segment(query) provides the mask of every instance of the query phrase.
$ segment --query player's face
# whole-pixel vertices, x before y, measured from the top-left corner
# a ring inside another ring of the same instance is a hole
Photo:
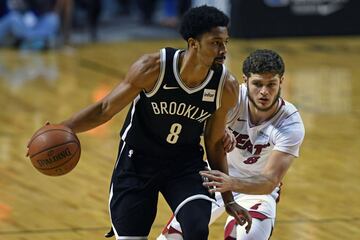
[[[271,73],[257,74],[253,74],[251,73],[250,77],[243,76],[247,84],[248,90],[248,96],[250,101],[255,108],[261,111],[269,111],[273,109],[277,105],[275,105],[280,96],[281,90],[281,85],[284,77],[281,77],[277,74],[275,75]]]
[[[210,67],[217,64],[222,64],[225,62],[227,51],[227,45],[229,38],[228,31],[226,27],[215,27],[211,29],[211,31],[203,34],[198,41],[199,46],[198,53],[198,57],[201,62],[207,66]]]

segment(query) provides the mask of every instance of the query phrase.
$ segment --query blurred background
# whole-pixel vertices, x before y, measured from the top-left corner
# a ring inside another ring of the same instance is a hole
[[[292,239],[311,240],[360,239],[360,67],[360,19],[359,14],[360,2],[356,0],[197,0],[0,0],[0,240],[60,239],[102,239],[109,228],[108,203],[108,187],[117,152],[119,133],[126,114],[124,110],[108,123],[91,131],[79,135],[82,146],[82,156],[76,168],[68,174],[60,177],[48,177],[36,171],[25,156],[27,143],[32,134],[47,121],[58,123],[83,107],[100,99],[122,80],[131,64],[143,54],[155,52],[166,46],[185,48],[186,44],[177,32],[177,27],[183,13],[190,7],[205,4],[214,6],[224,11],[231,19],[230,33],[231,37],[226,65],[241,81],[243,60],[250,52],[258,48],[271,48],[283,56],[286,65],[283,97],[297,106],[304,120],[306,134],[300,155],[285,177],[273,239],[287,240]],[[155,239],[171,214],[169,208],[160,195],[157,217],[148,239]],[[210,228],[210,239],[222,239],[225,215]]]

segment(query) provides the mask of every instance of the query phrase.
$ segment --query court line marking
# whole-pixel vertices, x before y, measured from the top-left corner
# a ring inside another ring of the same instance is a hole
[[[8,235],[27,234],[31,234],[60,233],[67,232],[90,231],[105,231],[109,230],[110,227],[90,227],[84,228],[80,227],[79,228],[75,228],[53,229],[46,229],[20,230],[16,230],[0,231],[0,235]],[[346,222],[353,221],[351,222],[360,221],[360,217],[354,217],[352,218],[339,218],[317,219],[305,219],[283,220],[279,220],[275,222],[278,224],[302,224],[306,223],[325,224],[332,222]],[[152,226],[154,227],[152,228],[157,228],[162,229],[164,225],[157,224]],[[223,226],[223,223],[218,223],[211,224],[214,226]]]
[[[123,72],[117,69],[110,66],[105,65],[85,58],[80,58],[78,61],[79,66],[85,68],[89,70],[95,71],[95,72],[104,74],[108,76],[119,78],[123,78],[126,74],[126,72]]]

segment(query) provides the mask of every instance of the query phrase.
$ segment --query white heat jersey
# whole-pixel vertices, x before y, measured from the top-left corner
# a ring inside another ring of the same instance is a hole
[[[231,129],[237,140],[237,145],[235,149],[228,154],[229,174],[236,177],[248,177],[260,174],[265,166],[270,153],[275,150],[291,154],[298,158],[299,154],[299,149],[304,137],[304,126],[298,110],[290,103],[280,98],[279,101],[280,107],[277,113],[269,120],[259,125],[253,126],[250,121],[247,92],[246,84],[240,84],[239,100],[236,106],[228,116],[228,127]],[[273,197],[277,198],[276,190],[274,188]]]
[[[248,109],[249,104],[247,94],[247,87],[243,83],[240,87],[239,98],[236,106],[227,116],[228,122],[228,126],[236,137],[237,141],[237,146],[232,152],[228,153],[227,158],[229,169],[229,175],[237,177],[248,177],[260,174],[265,166],[268,158],[272,151],[275,150],[291,154],[297,158],[299,155],[299,149],[304,137],[304,128],[302,120],[295,106],[288,102],[280,98],[279,101],[280,106],[278,111],[272,118],[258,126],[252,126],[250,120]],[[233,192],[234,199],[237,203],[251,212],[257,212],[263,214],[272,221],[274,227],[276,214],[276,204],[279,193],[279,185],[269,195],[253,195]],[[216,203],[213,203],[210,224],[217,220],[225,211],[223,200],[220,193],[215,194]],[[180,225],[174,217],[168,224],[165,229],[173,228],[180,232],[182,231]],[[158,240],[163,239],[171,239],[169,233],[163,233],[168,238],[158,238]]]

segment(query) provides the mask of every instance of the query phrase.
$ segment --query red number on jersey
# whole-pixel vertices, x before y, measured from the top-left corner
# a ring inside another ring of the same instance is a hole
[[[250,157],[246,160],[243,162],[246,164],[253,164],[257,162],[257,160],[261,157],[255,156],[257,157]]]
[[[258,203],[254,205],[249,209],[256,210],[257,210],[261,204],[262,203]]]

